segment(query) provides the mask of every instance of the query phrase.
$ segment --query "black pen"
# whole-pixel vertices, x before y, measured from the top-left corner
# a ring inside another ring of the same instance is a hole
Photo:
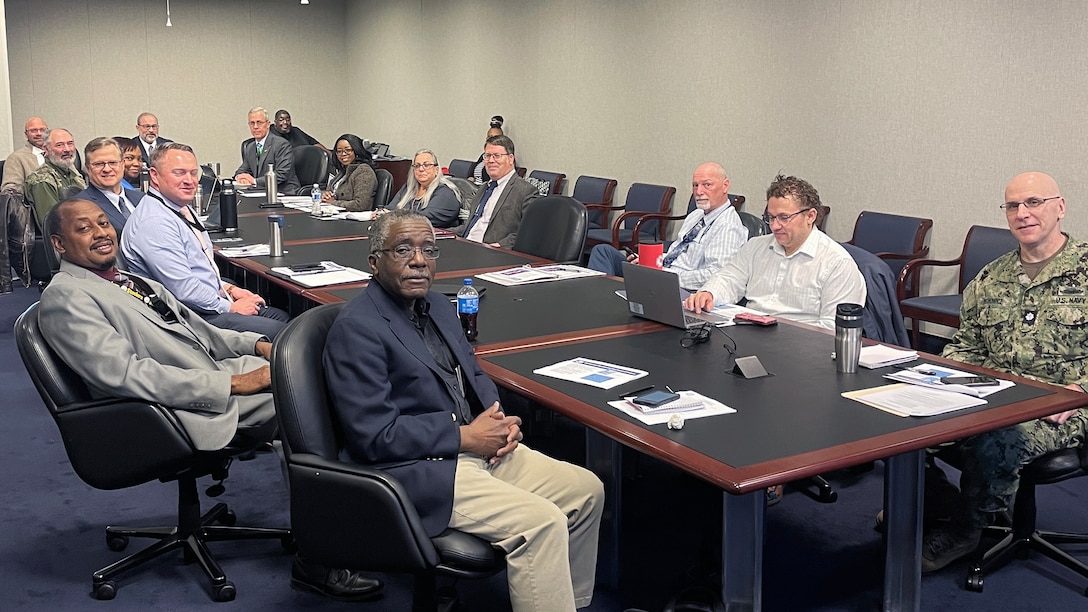
[[[619,400],[628,397],[636,396],[644,392],[654,389],[654,384],[649,386],[632,391],[623,393],[618,396]]]

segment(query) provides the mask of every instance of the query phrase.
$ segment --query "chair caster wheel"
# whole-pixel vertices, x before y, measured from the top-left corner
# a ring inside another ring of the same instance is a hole
[[[227,581],[222,584],[213,587],[213,599],[218,602],[226,602],[233,601],[236,596],[236,591],[235,586],[231,581]]]
[[[129,542],[128,536],[118,535],[107,535],[106,542],[109,549],[116,552],[123,551],[127,546]]]
[[[984,579],[981,573],[977,573],[973,571],[968,574],[966,581],[966,589],[973,592],[983,592],[984,584]]]
[[[106,581],[94,585],[93,592],[94,597],[99,600],[111,600],[115,598],[116,594],[116,583],[113,581]]]
[[[237,517],[236,513],[232,510],[227,509],[226,512],[222,513],[218,519],[217,523],[218,522],[222,525],[230,527],[230,526],[234,526],[237,522]]]

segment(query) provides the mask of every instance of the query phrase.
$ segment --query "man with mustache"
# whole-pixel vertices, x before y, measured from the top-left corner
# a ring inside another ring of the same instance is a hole
[[[239,425],[257,425],[275,417],[268,361],[272,346],[268,338],[258,333],[232,331],[210,325],[154,280],[117,270],[117,235],[104,211],[92,201],[72,198],[55,205],[47,217],[46,229],[61,259],[60,270],[42,293],[39,320],[43,335],[55,352],[87,383],[95,397],[128,397],[160,403],[172,408],[198,450],[221,450],[234,436]],[[291,586],[322,593],[341,600],[354,601],[377,596],[383,585],[356,572],[326,568],[297,555],[292,568]]]
[[[52,207],[66,196],[80,191],[87,187],[82,175],[75,167],[76,148],[72,134],[67,130],[58,128],[48,131],[45,137],[45,164],[27,176],[24,183],[24,195],[33,208],[40,227],[44,230],[44,221]],[[62,193],[69,189],[72,193]]]
[[[748,232],[729,200],[728,189],[730,182],[723,165],[708,161],[697,168],[692,176],[692,192],[697,206],[685,219],[676,239],[662,257],[661,268],[679,274],[681,287],[693,291],[701,287],[748,239]],[[638,264],[638,255],[621,252],[608,244],[599,244],[591,250],[587,267],[616,276],[623,276],[622,264],[625,260]]]
[[[397,478],[415,505],[427,534],[436,536],[448,527],[475,535],[506,551],[509,591],[514,610],[564,611],[590,605],[593,593],[598,537],[604,493],[600,481],[588,470],[550,458],[521,444],[520,418],[503,414],[496,387],[477,362],[448,298],[430,289],[440,251],[429,219],[416,212],[397,208],[374,221],[369,233],[369,262],[374,276],[368,287],[342,310],[329,332],[323,359],[334,412],[344,433],[344,454],[352,461],[384,469]]]
[[[149,168],[151,164],[151,154],[155,147],[172,142],[174,141],[159,136],[159,124],[156,116],[147,112],[139,114],[136,124],[138,135],[132,139],[138,143],[142,160]]]

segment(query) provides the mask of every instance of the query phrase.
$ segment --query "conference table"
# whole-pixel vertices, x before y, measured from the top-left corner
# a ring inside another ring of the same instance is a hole
[[[668,463],[723,489],[721,597],[731,611],[761,609],[762,555],[766,487],[881,459],[885,461],[885,541],[884,610],[919,610],[924,448],[1088,404],[1087,395],[980,368],[968,368],[1015,381],[1016,386],[989,396],[987,405],[933,417],[905,419],[840,396],[844,392],[884,385],[887,368],[840,375],[830,357],[834,337],[825,330],[784,321],[773,327],[736,326],[714,331],[708,341],[687,349],[680,346],[684,331],[631,317],[615,291],[623,286],[617,279],[602,276],[510,287],[479,280],[474,284],[486,290],[480,304],[476,353],[484,370],[500,385],[587,426],[587,463],[606,483],[606,520],[601,533],[601,583],[618,584],[622,445]],[[606,404],[626,388],[604,390],[535,374],[533,370],[575,357],[588,357],[650,372],[630,386],[695,390],[735,408],[737,413],[692,420],[676,431],[661,425],[648,426]],[[271,267],[328,260],[367,271],[368,242],[355,234],[365,223],[316,220],[291,210],[295,235],[285,234],[285,256],[229,259],[230,264],[268,285],[276,284],[306,306],[351,300],[366,283],[307,289],[270,274]],[[441,240],[436,284],[455,285],[461,277],[544,261],[532,256],[457,239]],[[731,373],[734,356],[757,356],[771,375],[753,380]],[[252,211],[240,214],[239,235],[257,231],[241,219],[267,216]],[[316,224],[350,224],[340,234]],[[953,364],[936,356],[922,355],[924,362]],[[726,334],[736,345],[735,355],[726,349]],[[252,241],[268,235],[266,226]]]
[[[886,542],[883,605],[884,610],[919,610],[924,448],[1087,404],[1086,395],[980,368],[971,368],[1016,381],[1016,386],[989,396],[987,405],[929,418],[903,418],[842,397],[841,393],[887,384],[882,375],[894,368],[839,374],[831,358],[833,334],[807,326],[784,322],[774,327],[734,326],[713,333],[708,342],[684,349],[679,343],[685,332],[675,329],[642,329],[631,333],[488,351],[479,356],[484,370],[500,384],[604,434],[587,440],[589,468],[604,478],[611,509],[619,521],[622,477],[619,444],[624,445],[671,464],[723,489],[721,598],[730,610],[760,610],[761,604],[762,558],[766,487],[881,459],[885,460],[885,510]],[[737,413],[692,420],[676,431],[661,425],[648,426],[607,404],[621,393],[650,385],[678,390],[694,390],[735,408]],[[533,374],[535,369],[580,356],[650,372],[628,387],[608,390]],[[726,348],[726,333],[737,343],[736,355],[755,355],[772,375],[751,380],[732,372],[734,357]],[[618,563],[618,534],[601,532],[604,567]],[[922,354],[924,362],[953,364],[938,357]]]

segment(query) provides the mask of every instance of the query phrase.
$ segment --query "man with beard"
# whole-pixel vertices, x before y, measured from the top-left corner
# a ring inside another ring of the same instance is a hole
[[[713,162],[708,162],[699,166],[692,175],[692,190],[697,208],[687,215],[680,229],[679,238],[662,257],[661,268],[679,274],[681,287],[694,291],[703,285],[748,240],[748,232],[729,200],[728,189],[730,182],[723,165]],[[599,244],[591,250],[588,267],[615,276],[622,276],[622,262],[638,263],[638,254],[621,252],[608,244]]]
[[[54,205],[67,196],[83,190],[87,185],[75,165],[76,148],[73,137],[68,130],[58,128],[48,131],[45,138],[45,164],[27,176],[24,183],[24,193],[27,200],[33,207],[40,227],[44,229],[45,218]],[[70,193],[62,193],[67,189],[72,189]]]
[[[139,144],[143,163],[150,167],[150,156],[155,147],[174,141],[164,138],[158,136],[159,124],[156,116],[146,112],[139,115],[137,121],[138,136],[133,139]]]
[[[254,426],[275,418],[268,361],[272,344],[259,333],[233,331],[211,326],[156,281],[116,269],[117,236],[104,211],[94,202],[73,198],[56,205],[48,215],[47,225],[52,243],[62,259],[60,270],[41,296],[40,326],[47,343],[89,386],[94,397],[122,396],[162,403],[170,407],[198,450],[220,450],[235,436],[238,425]],[[378,596],[383,584],[358,572],[324,567],[297,555],[292,565],[291,586],[349,602]]]

